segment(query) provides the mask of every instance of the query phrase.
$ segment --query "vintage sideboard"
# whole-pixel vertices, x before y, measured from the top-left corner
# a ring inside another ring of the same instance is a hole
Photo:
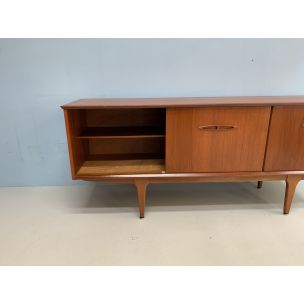
[[[62,105],[64,112],[72,178],[81,180],[134,183],[137,188],[140,218],[144,217],[147,184],[152,183],[243,181],[257,181],[260,188],[263,180],[284,180],[286,184],[283,212],[288,215],[297,184],[304,177],[304,96],[281,96],[279,97],[228,97],[178,98],[112,99],[84,99]]]

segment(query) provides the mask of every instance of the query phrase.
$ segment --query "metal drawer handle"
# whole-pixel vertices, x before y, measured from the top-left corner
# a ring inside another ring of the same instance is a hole
[[[225,131],[232,130],[237,128],[237,126],[231,125],[205,125],[197,127],[201,130],[206,131]]]

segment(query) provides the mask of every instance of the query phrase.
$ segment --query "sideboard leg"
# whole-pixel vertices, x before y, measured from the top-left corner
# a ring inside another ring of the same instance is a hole
[[[262,188],[263,182],[264,181],[258,181],[257,184],[257,188],[259,188],[257,189]]]
[[[298,183],[302,178],[302,176],[290,175],[288,177],[287,175],[286,182],[285,195],[283,212],[284,214],[288,214],[289,213],[296,187]]]
[[[135,185],[137,189],[138,201],[140,218],[144,218],[145,205],[146,199],[146,190],[148,183],[146,180],[142,179],[136,179],[135,181]]]

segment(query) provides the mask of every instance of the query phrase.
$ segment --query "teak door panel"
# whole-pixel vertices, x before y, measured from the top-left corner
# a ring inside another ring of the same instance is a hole
[[[172,172],[225,172],[248,171],[262,171],[270,116],[270,107],[204,107],[200,108],[183,108],[167,109],[166,126],[166,170],[168,173]]]
[[[265,166],[264,171],[296,170],[304,170],[304,106],[275,106],[273,109],[270,126],[269,136],[266,155]]]

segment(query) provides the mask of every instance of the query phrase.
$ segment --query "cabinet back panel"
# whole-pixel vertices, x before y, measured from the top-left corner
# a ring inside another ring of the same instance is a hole
[[[90,110],[86,110],[86,119],[87,127],[108,127],[131,126],[165,126],[165,109],[159,109],[110,109]]]
[[[95,139],[89,139],[89,154],[93,155],[98,154],[102,154],[107,155],[112,154],[134,154],[149,153],[164,154],[164,146],[165,148],[164,138],[138,138],[136,139],[101,139],[103,140]]]

